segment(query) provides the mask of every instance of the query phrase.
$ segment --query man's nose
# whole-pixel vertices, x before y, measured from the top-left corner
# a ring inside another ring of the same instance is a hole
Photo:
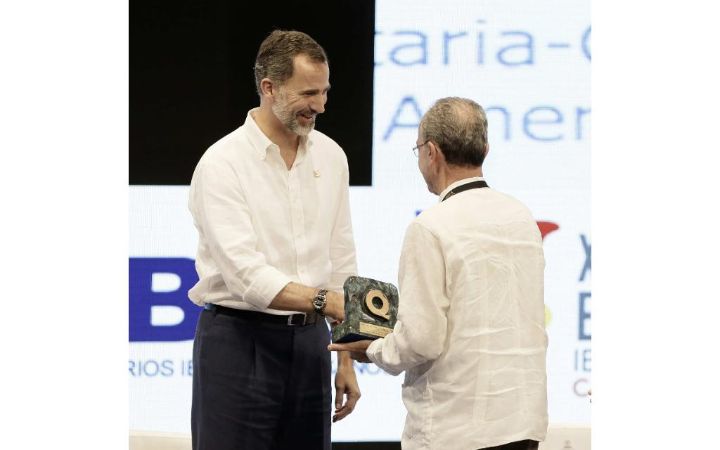
[[[324,113],[325,109],[325,104],[327,101],[326,95],[320,94],[313,97],[310,106],[313,111],[319,114]]]

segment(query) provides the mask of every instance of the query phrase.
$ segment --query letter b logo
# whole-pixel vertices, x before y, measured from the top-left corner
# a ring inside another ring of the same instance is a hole
[[[193,339],[196,322],[201,309],[188,299],[187,292],[198,280],[193,260],[186,258],[130,258],[129,275],[129,338],[130,342],[145,341],[180,341]],[[159,323],[158,317],[162,316],[161,312],[165,312],[166,323]],[[176,318],[168,323],[167,316]]]

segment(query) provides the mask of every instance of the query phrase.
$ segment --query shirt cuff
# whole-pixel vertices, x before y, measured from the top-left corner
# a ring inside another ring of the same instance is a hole
[[[243,296],[243,301],[261,309],[267,309],[271,303],[281,290],[291,282],[291,278],[272,268],[267,268],[256,275],[255,281],[248,287]]]
[[[370,344],[366,350],[366,354],[371,361],[380,367],[382,362],[380,356],[381,356],[382,338],[375,340]]]
[[[373,341],[366,350],[366,354],[368,358],[373,363],[390,375],[396,376],[403,372],[404,368],[399,370],[391,365],[387,364],[383,361],[383,347],[386,342],[385,338],[381,338]]]

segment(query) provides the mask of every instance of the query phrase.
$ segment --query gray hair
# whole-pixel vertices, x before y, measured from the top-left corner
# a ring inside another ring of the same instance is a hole
[[[261,44],[256,59],[254,70],[256,88],[259,95],[261,95],[260,83],[262,79],[267,78],[281,85],[293,75],[293,61],[294,57],[301,54],[305,55],[313,61],[320,63],[328,63],[328,59],[324,50],[315,40],[305,33],[298,31],[273,30]]]
[[[487,120],[485,112],[479,104],[469,99],[457,97],[448,97],[437,100],[420,121],[420,133],[423,141],[431,140],[439,146],[448,164],[477,167],[482,165],[484,158],[487,141]]]

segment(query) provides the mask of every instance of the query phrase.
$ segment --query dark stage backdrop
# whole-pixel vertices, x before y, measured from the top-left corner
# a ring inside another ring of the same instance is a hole
[[[130,0],[130,34],[129,164],[131,185],[188,185],[197,162],[207,147],[242,124],[248,110],[260,104],[254,85],[253,66],[259,43],[275,28],[294,29],[308,33],[324,47],[330,60],[330,79],[332,86],[325,114],[318,117],[316,128],[328,135],[342,146],[348,157],[351,185],[372,185],[372,135],[375,1],[318,0],[313,2],[284,0],[257,4],[252,7],[262,12],[251,13],[247,3],[234,0],[203,1],[199,0]]]

